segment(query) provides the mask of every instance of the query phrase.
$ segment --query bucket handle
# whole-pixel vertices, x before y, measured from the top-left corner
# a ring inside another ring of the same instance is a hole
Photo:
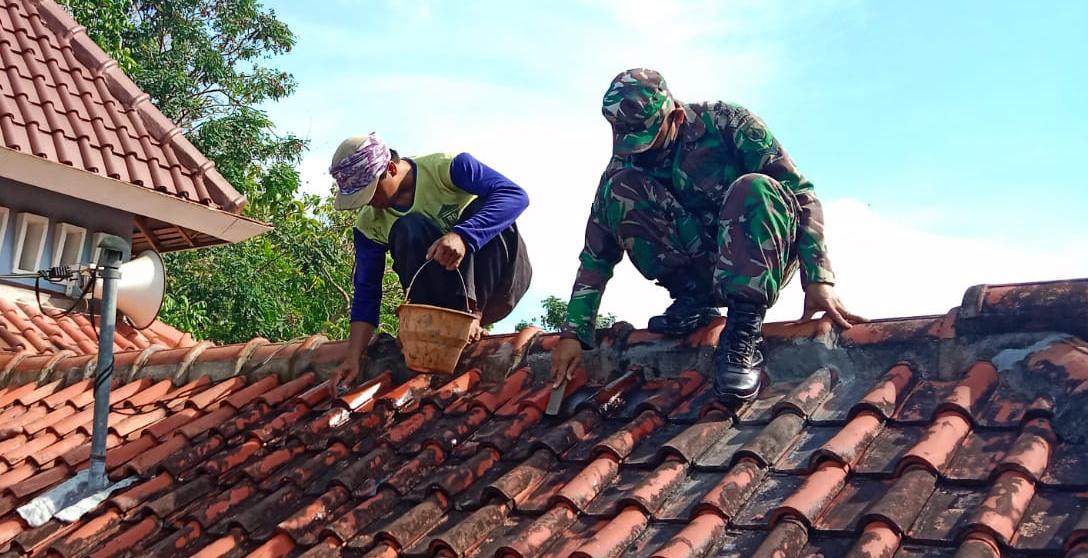
[[[413,276],[405,292],[405,304],[410,303],[410,294],[415,281],[418,276],[425,266],[435,261],[432,259],[427,259],[417,270]],[[455,269],[456,272],[462,284],[463,290],[466,293],[465,298],[465,302],[466,312],[471,312],[471,309],[467,295],[467,286],[459,269]]]

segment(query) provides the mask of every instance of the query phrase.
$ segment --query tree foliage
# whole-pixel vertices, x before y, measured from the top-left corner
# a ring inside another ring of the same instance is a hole
[[[327,199],[302,193],[297,167],[306,145],[300,137],[277,134],[273,122],[260,107],[289,96],[296,88],[292,76],[268,65],[271,57],[288,53],[296,41],[288,26],[254,0],[65,0],[64,4],[95,40],[212,161],[223,176],[250,200],[245,215],[274,225],[274,231],[239,244],[172,254],[165,257],[171,279],[162,314],[164,320],[201,338],[223,342],[241,342],[257,335],[280,341],[319,332],[338,338],[346,334],[352,285],[353,253],[350,230],[354,215],[336,213]],[[382,328],[395,333],[396,323],[392,312],[402,297],[394,274],[387,272],[384,287]]]
[[[528,321],[519,322],[515,328],[519,330],[530,325],[536,325],[548,331],[558,331],[566,321],[567,309],[567,301],[551,294],[540,301],[543,313],[539,316]],[[617,317],[612,313],[597,316],[597,328],[609,328],[617,321]]]

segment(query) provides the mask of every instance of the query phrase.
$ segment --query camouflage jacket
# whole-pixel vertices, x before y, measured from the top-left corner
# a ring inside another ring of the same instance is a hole
[[[622,168],[639,168],[669,187],[681,205],[695,216],[703,225],[703,237],[717,239],[719,212],[729,185],[745,173],[762,173],[776,179],[793,193],[801,210],[797,247],[803,284],[818,282],[832,283],[834,279],[824,240],[822,207],[815,196],[813,184],[802,176],[791,158],[758,117],[741,106],[722,102],[685,104],[686,119],[675,142],[668,148],[641,155],[612,158],[602,176],[587,224],[585,247],[579,256],[580,264],[568,309],[567,321],[563,328],[563,337],[577,337],[586,348],[592,345],[596,317],[603,291],[623,253],[620,241],[607,227],[607,193],[611,190],[610,177]]]

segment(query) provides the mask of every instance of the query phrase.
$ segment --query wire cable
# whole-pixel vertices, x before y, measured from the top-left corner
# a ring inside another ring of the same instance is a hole
[[[64,317],[71,315],[91,290],[97,280],[96,273],[92,270],[91,275],[92,279],[85,284],[80,294],[69,308],[63,310],[58,314],[51,314],[45,310],[41,299],[40,280],[44,275],[40,273],[35,276],[35,288],[34,286],[36,300],[39,311],[44,315],[55,320]],[[46,276],[46,280],[54,284],[61,284],[65,280],[54,280]]]

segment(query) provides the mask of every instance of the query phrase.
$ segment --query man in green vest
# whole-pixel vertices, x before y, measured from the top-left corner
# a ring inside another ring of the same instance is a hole
[[[411,302],[469,311],[479,318],[474,337],[478,338],[484,326],[508,316],[529,287],[532,271],[526,248],[515,221],[530,202],[523,188],[465,152],[457,155],[438,153],[403,159],[374,133],[344,140],[334,154],[329,172],[338,182],[334,206],[338,210],[359,211],[353,232],[356,257],[349,343],[345,359],[335,372],[334,385],[353,380],[359,372],[360,360],[378,323],[386,254],[392,255],[393,267],[405,289],[413,280]]]

